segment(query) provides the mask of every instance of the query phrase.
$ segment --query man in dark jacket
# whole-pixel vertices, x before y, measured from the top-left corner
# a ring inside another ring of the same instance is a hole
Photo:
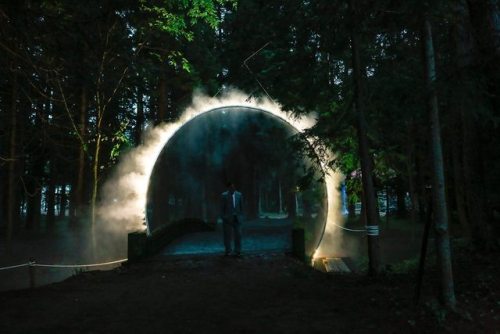
[[[241,256],[241,226],[243,219],[243,205],[242,194],[236,190],[234,183],[230,182],[227,182],[227,190],[221,194],[221,217],[223,221],[223,231],[225,251],[226,256],[230,255],[232,251],[232,240],[234,234],[234,254],[239,257]]]

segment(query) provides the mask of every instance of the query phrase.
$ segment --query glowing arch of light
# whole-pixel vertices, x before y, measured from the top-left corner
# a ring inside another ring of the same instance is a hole
[[[202,96],[195,97],[191,106],[186,109],[178,121],[174,123],[165,123],[145,130],[144,136],[141,144],[123,156],[116,168],[114,175],[102,186],[102,201],[97,211],[100,219],[106,226],[108,230],[146,231],[146,233],[150,233],[146,219],[147,192],[151,175],[155,164],[163,148],[179,129],[198,116],[217,109],[230,107],[255,109],[272,115],[289,125],[298,132],[302,132],[315,124],[316,120],[311,117],[304,117],[298,118],[282,110],[280,106],[268,100],[249,101],[244,93],[232,92],[220,98],[213,98]],[[340,216],[340,201],[337,186],[341,177],[338,173],[326,172],[325,167],[322,166],[325,173],[325,183],[327,188],[328,204],[325,233],[332,233],[335,222]],[[322,248],[323,240],[322,240],[318,248]]]

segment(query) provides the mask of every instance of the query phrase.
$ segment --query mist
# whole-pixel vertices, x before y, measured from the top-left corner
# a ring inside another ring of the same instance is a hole
[[[195,117],[213,109],[222,107],[237,106],[256,108],[267,111],[285,121],[300,132],[314,125],[316,121],[314,117],[304,117],[298,118],[283,111],[279,105],[267,99],[249,100],[247,95],[237,90],[231,90],[215,98],[198,93],[193,96],[192,103],[182,114],[179,120],[174,123],[166,123],[153,127],[146,128],[140,145],[132,149],[121,157],[113,173],[101,188],[100,201],[97,209],[99,230],[109,236],[104,244],[97,243],[97,247],[126,251],[126,234],[132,232],[140,231],[151,232],[146,220],[146,209],[148,189],[153,169],[163,148],[180,128]],[[329,170],[326,174],[325,180],[328,196],[328,211],[324,236],[315,256],[324,256],[348,252],[350,247],[343,242],[343,235],[339,227],[344,223],[341,213],[341,197],[338,189],[343,177],[337,172]]]

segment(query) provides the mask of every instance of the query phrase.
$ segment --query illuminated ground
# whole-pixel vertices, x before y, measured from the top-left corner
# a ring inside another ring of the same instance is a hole
[[[291,249],[291,223],[285,219],[263,219],[243,223],[242,250],[243,253],[253,253],[265,251],[286,252]],[[203,232],[190,234],[176,240],[165,248],[161,254],[168,255],[199,254],[224,253],[222,225],[218,224],[215,232]]]

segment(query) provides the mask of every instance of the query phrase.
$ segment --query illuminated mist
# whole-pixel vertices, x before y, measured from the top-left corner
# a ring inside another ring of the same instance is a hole
[[[99,205],[97,212],[102,229],[108,232],[122,234],[126,232],[144,231],[149,232],[145,216],[146,200],[149,181],[154,166],[161,151],[169,140],[182,126],[195,117],[216,108],[234,106],[250,107],[265,110],[282,119],[301,132],[315,124],[316,120],[311,117],[304,117],[298,118],[281,110],[279,105],[267,99],[249,100],[245,94],[235,90],[231,91],[216,98],[195,94],[191,106],[186,109],[178,121],[174,123],[165,123],[145,130],[141,144],[122,156],[113,174],[103,186]],[[338,172],[329,171],[325,179],[328,195],[328,213],[324,236],[314,256],[327,256],[341,252],[339,248],[341,244],[342,232],[337,226],[343,224],[341,212],[341,197],[338,189],[343,177]]]
[[[342,174],[330,170],[325,173],[325,182],[327,186],[328,204],[328,209],[327,220],[323,237],[318,247],[313,256],[313,258],[338,256],[344,256],[348,251],[344,247],[343,236],[344,238],[344,232],[340,227],[345,223],[344,218],[341,212],[342,202],[339,187],[344,178]]]

